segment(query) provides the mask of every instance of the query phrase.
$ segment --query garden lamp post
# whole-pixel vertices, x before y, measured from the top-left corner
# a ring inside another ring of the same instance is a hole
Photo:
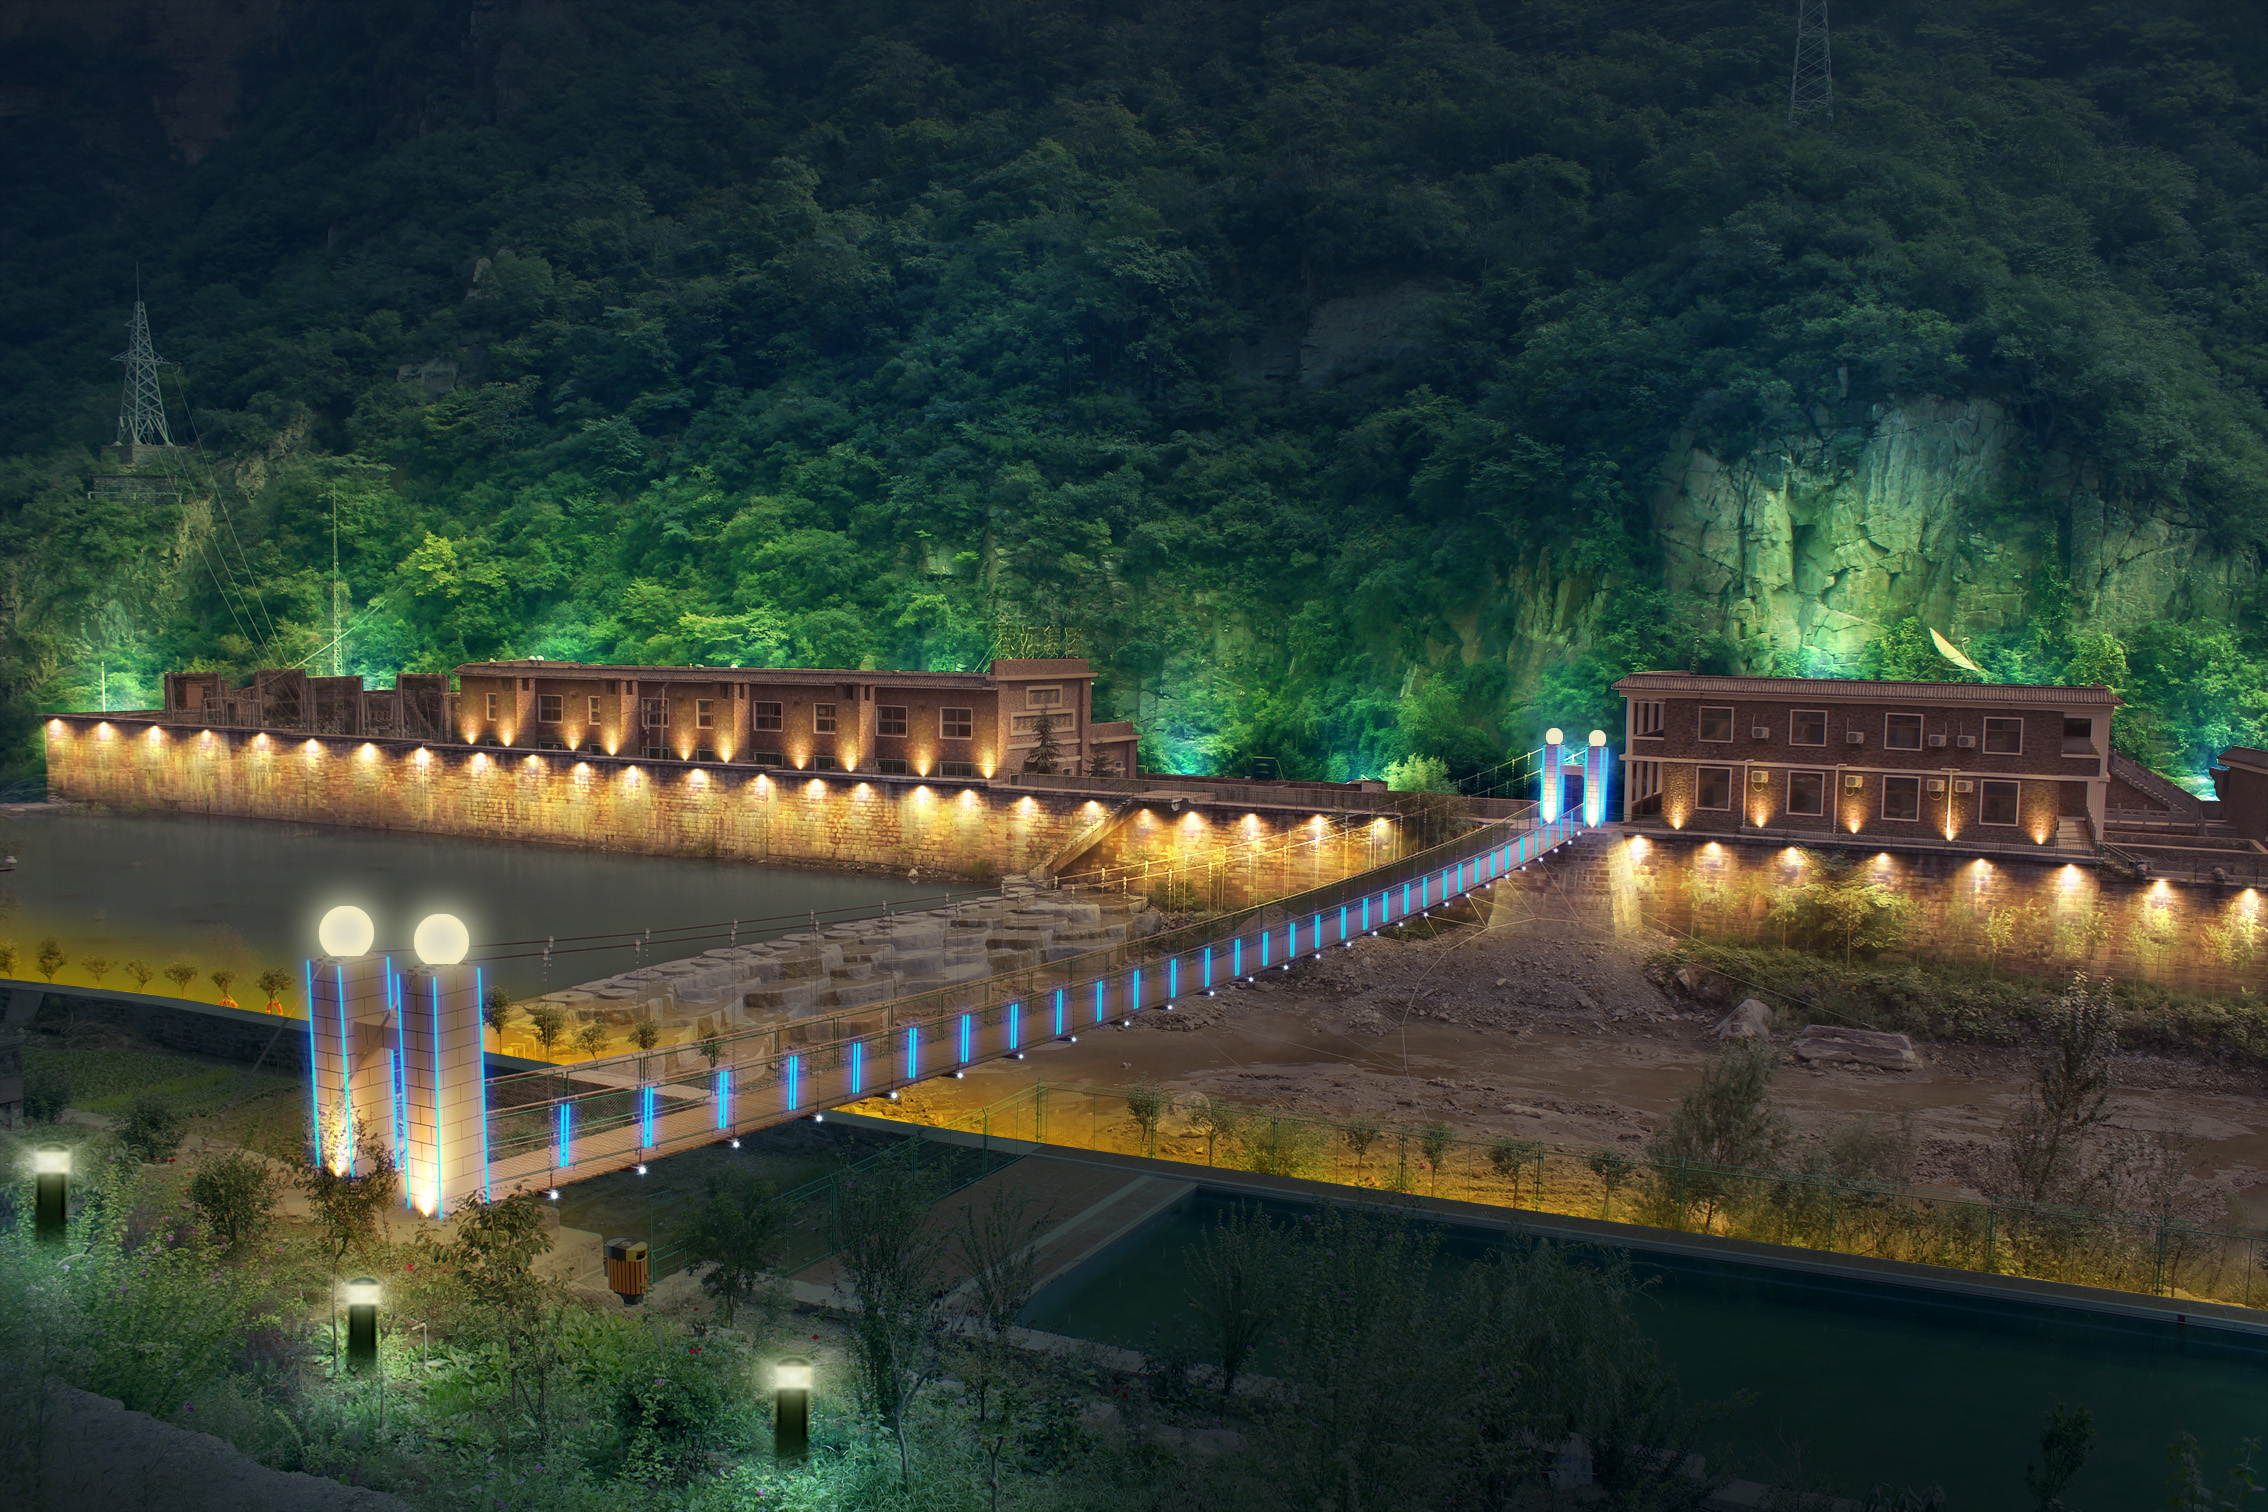
[[[57,1143],[38,1147],[34,1155],[35,1204],[35,1238],[39,1243],[62,1244],[67,1238],[68,1182],[70,1170],[70,1149]]]
[[[358,1374],[367,1373],[376,1367],[378,1355],[378,1320],[380,1285],[376,1278],[356,1277],[347,1283],[347,1314],[346,1357],[349,1371]]]
[[[809,1429],[809,1403],[812,1369],[810,1362],[802,1357],[788,1357],[777,1361],[772,1369],[775,1404],[775,1460],[800,1461],[808,1455]]]

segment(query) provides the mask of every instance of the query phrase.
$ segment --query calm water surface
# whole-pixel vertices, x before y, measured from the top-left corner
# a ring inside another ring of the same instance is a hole
[[[564,847],[204,817],[126,817],[62,810],[0,818],[0,852],[17,856],[17,870],[0,878],[16,907],[0,928],[26,959],[37,937],[54,932],[74,961],[93,956],[247,967],[295,963],[315,951],[315,922],[336,903],[361,905],[378,924],[378,949],[405,953],[415,921],[436,910],[464,918],[494,980],[519,997],[629,970],[641,957],[627,942],[584,951],[568,946],[570,937],[742,919],[741,941],[804,929],[809,910],[857,909],[863,912],[944,892],[940,881],[585,851]],[[646,949],[645,962],[693,954],[726,943],[721,936]],[[540,954],[545,935],[559,940],[547,972]],[[83,982],[83,974],[68,967],[60,981]],[[114,968],[107,985],[130,986]]]
[[[1637,1274],[1651,1283],[1640,1314],[1692,1400],[1752,1395],[1714,1428],[1737,1473],[1779,1484],[1825,1481],[1847,1496],[1881,1485],[1943,1485],[1955,1512],[1990,1512],[2033,1505],[2022,1480],[2051,1400],[2092,1407],[2099,1437],[2094,1456],[2066,1499],[2071,1512],[2127,1512],[2164,1505],[2168,1446],[2183,1429],[2198,1437],[2217,1483],[2246,1437],[2268,1436],[2268,1347],[2199,1329],[2130,1325],[2054,1308],[2001,1309],[1898,1288],[1860,1288],[1745,1266],[1668,1263],[1633,1254]],[[1029,1326],[1127,1348],[1148,1349],[1170,1330],[1188,1327],[1186,1251],[1224,1204],[1201,1194],[1092,1267],[1043,1293],[1024,1317]],[[1454,1231],[1443,1253],[1455,1265],[1485,1250],[1487,1235]]]

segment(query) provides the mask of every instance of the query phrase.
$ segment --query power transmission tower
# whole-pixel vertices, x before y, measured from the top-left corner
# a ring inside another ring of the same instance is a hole
[[[1828,0],[1798,0],[1798,18],[1789,115],[1790,126],[1800,126],[1808,116],[1817,115],[1833,122],[1833,96],[1829,31]]]
[[[115,359],[126,367],[116,447],[130,465],[135,459],[137,449],[143,447],[172,447],[159,381],[158,368],[166,363],[155,354],[137,280],[137,296],[130,325],[129,347]]]

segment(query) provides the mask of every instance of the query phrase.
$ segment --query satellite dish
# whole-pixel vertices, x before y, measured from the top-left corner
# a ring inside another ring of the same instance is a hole
[[[1942,634],[1932,627],[1930,633],[1933,643],[1940,654],[1955,665],[1983,676],[1985,670],[1957,648]]]

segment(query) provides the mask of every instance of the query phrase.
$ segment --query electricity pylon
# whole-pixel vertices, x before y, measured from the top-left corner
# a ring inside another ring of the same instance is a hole
[[[1815,115],[1833,121],[1833,96],[1829,32],[1828,0],[1798,0],[1798,20],[1791,89],[1789,120],[1791,127],[1801,125],[1807,117]]]
[[[137,289],[127,350],[114,359],[126,367],[116,444],[132,458],[132,448],[144,446],[172,447],[157,370],[164,362],[155,354],[144,305]]]

